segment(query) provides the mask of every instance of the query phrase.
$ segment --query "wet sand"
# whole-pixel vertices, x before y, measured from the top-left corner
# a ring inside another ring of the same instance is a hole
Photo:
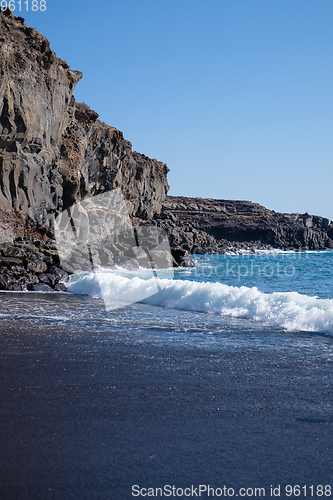
[[[1,352],[0,365],[1,387],[0,425],[1,429],[0,460],[0,498],[6,500],[61,500],[132,499],[132,485],[142,488],[162,488],[167,485],[183,488],[208,484],[213,488],[232,487],[237,495],[239,488],[265,488],[266,497],[271,497],[270,488],[281,485],[280,498],[287,498],[283,489],[285,485],[328,485],[332,482],[333,464],[332,358],[330,348],[290,352],[258,347],[224,348],[222,341],[218,348],[210,349],[200,346],[162,343],[132,342],[130,336],[90,335],[80,332],[52,331],[46,327],[40,331],[26,325],[19,332],[6,329],[0,334]],[[299,498],[312,498],[304,493]]]

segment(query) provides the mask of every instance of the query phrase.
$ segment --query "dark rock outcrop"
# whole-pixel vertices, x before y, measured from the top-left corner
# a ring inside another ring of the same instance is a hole
[[[68,280],[68,273],[57,267],[60,263],[56,246],[53,241],[44,242],[38,239],[33,240],[28,238],[17,238],[15,242],[11,243],[4,243],[0,244],[0,290],[21,291],[29,290],[40,291],[65,291],[66,287],[64,283]]]
[[[100,122],[97,114],[84,104],[78,105],[73,96],[74,87],[82,77],[82,72],[71,70],[66,62],[56,57],[47,39],[33,29],[25,25],[22,18],[0,12],[0,225],[8,237],[12,231],[12,237],[28,235],[32,232],[51,235],[53,215],[86,197],[117,187],[122,189],[130,215],[149,219],[159,213],[168,189],[166,164],[132,151],[131,143],[125,140],[121,132]],[[7,226],[8,213],[12,221],[12,227]]]
[[[20,211],[27,215],[39,226],[49,225],[48,215],[62,207],[62,179],[57,165],[62,134],[72,119],[75,105],[73,94],[74,87],[83,75],[79,72],[70,70],[66,62],[58,59],[49,47],[49,42],[41,35],[23,23],[21,18],[0,14],[0,197],[0,205],[2,209],[14,213]]]
[[[60,152],[60,170],[63,180],[63,208],[67,208],[74,203],[81,200],[87,196],[95,195],[118,188],[121,189],[130,215],[150,220],[155,214],[159,214],[168,190],[167,177],[168,169],[166,164],[132,151],[132,144],[123,138],[123,134],[118,130],[99,121],[96,113],[89,109],[87,105],[82,103],[75,106],[75,116],[63,134]]]
[[[272,211],[258,204],[247,201],[219,200],[168,196],[164,204],[161,215],[158,219],[158,224],[167,231],[170,241],[193,253],[222,253],[226,251],[249,248],[309,249],[320,250],[333,248],[333,223],[326,218],[304,214],[285,214]]]
[[[141,267],[151,269],[169,268],[173,266],[191,266],[192,262],[187,252],[180,248],[174,248],[171,255],[169,250],[157,249],[155,238],[152,234],[151,240],[146,240],[147,245],[143,247],[137,247],[125,242],[104,241],[102,245],[95,243],[90,246],[88,251],[83,245],[71,245],[70,249],[58,248],[53,240],[42,241],[41,239],[18,238],[13,242],[0,244],[0,290],[15,291],[67,291],[66,283],[72,273],[81,271],[90,272],[101,267],[111,269],[123,268],[132,270]]]

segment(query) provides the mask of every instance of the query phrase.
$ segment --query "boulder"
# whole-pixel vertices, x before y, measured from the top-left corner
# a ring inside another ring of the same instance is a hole
[[[54,292],[53,288],[52,288],[48,285],[44,283],[36,283],[38,284],[33,284],[28,286],[28,288],[30,291],[49,292]]]

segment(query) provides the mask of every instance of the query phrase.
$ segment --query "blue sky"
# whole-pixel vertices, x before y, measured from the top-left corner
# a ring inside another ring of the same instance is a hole
[[[193,0],[164,1],[158,0],[79,1],[47,0],[45,12],[21,12],[27,23],[43,33],[51,42],[51,48],[74,69],[82,71],[85,75],[74,90],[77,101],[83,101],[100,114],[100,119],[122,131],[125,138],[132,142],[133,149],[167,163],[169,168],[169,194],[227,199],[247,199],[279,212],[307,212],[333,219],[332,187],[333,175],[333,0],[209,0],[205,2]]]

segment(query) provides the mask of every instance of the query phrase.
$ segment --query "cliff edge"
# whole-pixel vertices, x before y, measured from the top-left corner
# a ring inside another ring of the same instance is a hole
[[[278,213],[268,209],[259,204],[248,201],[222,200],[167,196],[159,220],[159,225],[167,231],[171,244],[176,245],[192,253],[220,253],[272,248],[302,250],[321,250],[333,248],[333,223],[329,219],[308,214],[288,213]]]
[[[49,41],[39,33],[25,24],[23,18],[8,14],[0,11],[0,227],[3,241],[13,240],[16,236],[52,236],[53,215],[86,197],[116,188],[121,188],[130,215],[149,220],[160,212],[168,190],[167,175],[168,169],[166,164],[132,151],[132,144],[125,139],[120,131],[101,122],[97,114],[86,105],[76,103],[73,94],[76,85],[82,77],[82,72],[71,70],[66,61],[59,59],[51,49]]]

